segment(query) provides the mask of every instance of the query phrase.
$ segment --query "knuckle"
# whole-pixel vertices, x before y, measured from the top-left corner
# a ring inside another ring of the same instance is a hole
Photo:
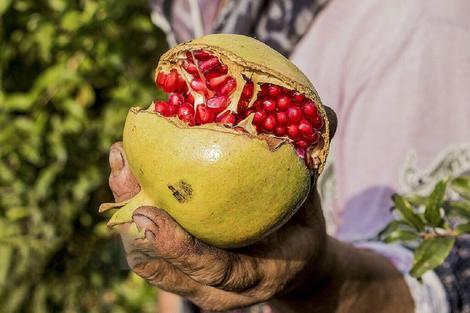
[[[219,281],[211,286],[222,289],[228,291],[235,291],[239,292],[251,289],[258,285],[261,279],[260,276],[261,276],[258,270],[258,265],[255,259],[249,258],[240,259],[240,257],[236,255],[232,255],[231,260],[228,266],[220,277]]]
[[[165,269],[162,263],[160,263],[164,261],[150,261],[145,257],[136,255],[134,256],[128,257],[128,263],[130,267],[135,273],[153,284],[158,284],[165,280],[171,273]]]

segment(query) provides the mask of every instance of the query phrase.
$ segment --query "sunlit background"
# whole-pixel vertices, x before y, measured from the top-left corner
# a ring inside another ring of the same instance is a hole
[[[150,22],[148,1],[124,0],[117,1],[105,0],[0,0],[0,270],[0,312],[156,312],[155,290],[124,268],[119,241],[110,239],[111,235],[105,224],[105,218],[97,214],[98,204],[112,199],[107,183],[107,157],[109,146],[120,138],[124,119],[129,107],[136,104],[147,105],[158,96],[152,75],[160,54],[167,48],[161,31]]]

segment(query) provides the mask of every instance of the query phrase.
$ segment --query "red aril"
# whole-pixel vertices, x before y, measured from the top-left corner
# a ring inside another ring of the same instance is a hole
[[[297,92],[294,92],[292,96],[294,102],[298,103],[296,104],[300,104],[305,100],[305,96],[301,93]]]
[[[276,121],[278,125],[286,125],[288,122],[287,114],[284,112],[277,112],[276,115]]]
[[[306,150],[308,148],[309,144],[304,140],[299,140],[295,141],[295,143],[296,147],[300,148],[304,150]]]
[[[156,79],[156,85],[161,88],[163,88],[166,78],[167,75],[162,72],[159,72]]]
[[[317,143],[320,138],[321,135],[320,132],[315,130],[312,134],[308,135],[303,135],[303,138],[311,145]]]
[[[178,110],[178,118],[183,121],[184,121],[190,125],[194,125],[194,108],[189,103],[185,103],[181,105]]]
[[[286,112],[287,114],[288,119],[292,122],[296,122],[300,121],[301,118],[302,120],[302,112],[299,107],[295,106],[292,106],[288,108]]]
[[[192,75],[199,75],[199,73],[197,67],[194,63],[187,61],[189,60],[184,60],[182,64],[182,66],[186,71],[187,72]]]
[[[269,99],[267,99],[263,101],[263,109],[268,112],[275,112],[276,108],[276,105],[274,101]]]
[[[311,122],[314,129],[319,130],[321,129],[323,125],[323,121],[320,115],[318,114],[317,114],[309,120],[311,121]]]
[[[253,103],[253,105],[254,109],[258,111],[263,109],[263,105],[262,103],[263,101],[259,99],[257,100]]]
[[[208,99],[206,104],[208,108],[212,110],[213,112],[218,113],[224,110],[227,106],[229,102],[229,100],[227,96],[223,95],[221,96],[216,96]]]
[[[162,115],[166,116],[168,107],[168,104],[166,102],[160,101],[154,101],[154,111],[160,113]]]
[[[313,128],[311,124],[305,119],[302,119],[298,124],[298,130],[300,131],[303,136],[310,136],[313,132]]]
[[[253,123],[258,125],[262,123],[267,117],[267,113],[265,111],[261,110],[262,111],[257,111],[254,115],[253,119]]]
[[[163,88],[163,90],[167,93],[173,92],[175,89],[177,85],[178,76],[179,74],[173,68],[167,76],[164,83]]]
[[[199,61],[203,61],[207,60],[213,56],[207,52],[203,50],[197,50],[192,52],[195,58]]]
[[[239,99],[241,100],[238,103],[237,107],[237,111],[238,113],[242,113],[246,110],[247,110],[249,102],[246,100]]]
[[[314,117],[318,112],[316,107],[314,103],[310,101],[307,101],[302,107],[303,114],[309,117]]]
[[[289,138],[293,140],[297,139],[300,135],[297,124],[289,124],[287,127],[287,134]]]
[[[247,81],[242,91],[242,98],[246,100],[250,100],[252,98],[254,89],[254,86],[252,81]]]
[[[191,51],[186,51],[185,56],[186,54],[186,58],[189,62],[194,63],[194,61],[193,56]]]
[[[219,60],[215,57],[212,57],[208,59],[209,60],[199,62],[199,69],[204,73],[205,73],[214,69],[220,65],[220,64]]]
[[[174,91],[177,92],[182,93],[186,93],[188,88],[186,83],[184,79],[180,76],[182,75],[178,75],[178,77],[175,89]]]
[[[282,137],[286,135],[286,127],[284,126],[276,126],[274,130],[274,134],[277,136]]]
[[[236,120],[235,114],[230,111],[227,111],[223,113],[216,117],[216,122],[230,125],[234,125]]]
[[[208,87],[213,90],[215,90],[223,83],[227,80],[227,75],[221,75],[220,73],[216,72],[215,72],[207,75],[206,79]]]
[[[196,78],[192,80],[190,84],[191,88],[198,93],[202,94],[206,94],[207,93],[207,89],[205,84],[202,80],[201,78]]]
[[[235,79],[231,78],[229,78],[226,82],[225,81],[220,89],[220,93],[223,95],[229,95],[234,91],[236,87],[236,83]]]
[[[274,98],[280,95],[281,91],[281,87],[274,85],[270,85],[268,88],[268,95]]]
[[[173,93],[169,96],[168,101],[168,103],[174,105],[180,105],[184,102],[184,98],[181,94]]]
[[[200,125],[209,123],[214,122],[215,118],[215,116],[213,112],[204,105],[198,105],[196,111],[196,124]]]
[[[221,65],[219,66],[213,71],[219,74],[220,75],[224,75],[228,73],[228,67],[225,65]]]
[[[194,104],[194,98],[192,94],[190,92],[188,95],[187,93],[186,100],[187,102],[191,104]]]
[[[276,125],[275,116],[271,114],[264,120],[262,128],[267,131],[272,131],[275,127]]]
[[[167,115],[165,116],[171,117],[176,116],[178,112],[179,107],[178,105],[168,104],[167,113]]]
[[[286,96],[282,96],[277,99],[277,108],[282,111],[283,111],[287,110],[290,105],[291,107],[291,100]]]

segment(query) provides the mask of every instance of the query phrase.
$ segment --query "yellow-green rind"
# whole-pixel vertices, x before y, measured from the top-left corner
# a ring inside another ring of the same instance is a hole
[[[156,69],[157,74],[161,69],[170,67],[175,65],[179,56],[183,51],[202,49],[213,53],[219,57],[223,63],[227,64],[229,68],[234,66],[241,67],[245,72],[262,74],[262,82],[277,84],[301,92],[308,98],[316,102],[324,121],[324,126],[322,129],[322,139],[318,145],[308,152],[309,158],[312,160],[314,173],[317,177],[322,172],[328,155],[330,138],[329,129],[329,122],[319,96],[311,82],[293,63],[276,51],[258,40],[243,35],[229,34],[212,34],[195,39],[181,44],[163,54]]]
[[[134,108],[129,111],[124,130],[123,142],[129,164],[143,191],[123,208],[118,211],[110,223],[115,224],[131,221],[132,212],[141,205],[152,205],[166,210],[179,224],[196,237],[211,245],[226,248],[231,248],[247,245],[257,240],[274,230],[292,215],[301,205],[309,193],[311,182],[310,172],[289,144],[282,144],[273,152],[264,140],[238,133],[230,129],[213,129],[206,127],[194,127],[188,128],[175,121],[169,120],[149,111]]]

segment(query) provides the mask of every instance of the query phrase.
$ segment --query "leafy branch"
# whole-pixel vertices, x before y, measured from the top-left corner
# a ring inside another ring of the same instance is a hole
[[[392,221],[378,234],[378,238],[387,243],[395,242],[412,243],[418,243],[414,253],[413,265],[409,273],[414,277],[419,278],[427,271],[435,268],[444,262],[454,246],[457,236],[470,233],[470,176],[461,176],[456,178],[442,180],[437,183],[431,193],[427,196],[394,194],[392,198],[394,211],[398,212],[398,218]],[[449,199],[448,194],[452,191],[461,198],[457,201]]]

